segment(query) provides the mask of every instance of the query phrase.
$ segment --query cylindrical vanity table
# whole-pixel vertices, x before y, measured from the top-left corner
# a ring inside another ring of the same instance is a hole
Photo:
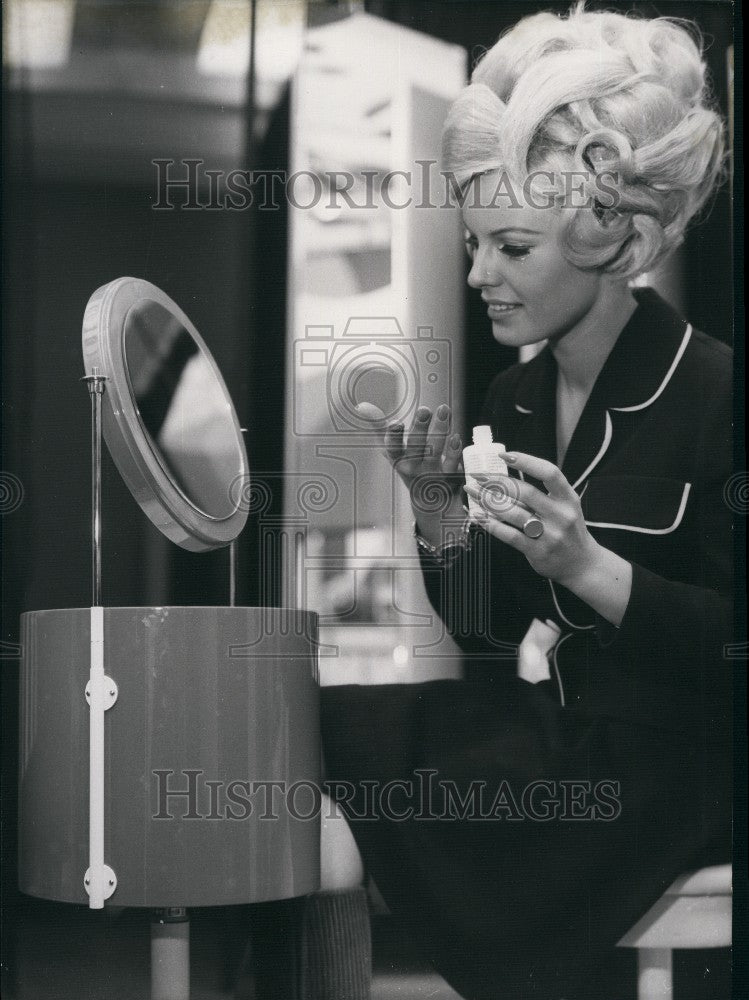
[[[319,886],[320,776],[316,614],[299,609],[227,607],[105,607],[99,601],[101,480],[97,453],[98,417],[114,461],[146,515],[173,541],[196,552],[230,545],[246,522],[248,463],[242,436],[226,386],[204,342],[185,315],[165,294],[145,281],[123,277],[96,291],[84,317],[83,343],[87,382],[104,386],[92,408],[92,607],[27,612],[23,617],[19,830],[19,879],[21,891],[40,898],[92,906],[144,907],[152,911],[152,1000],[184,1000],[189,994],[187,908],[281,900],[314,892]]]

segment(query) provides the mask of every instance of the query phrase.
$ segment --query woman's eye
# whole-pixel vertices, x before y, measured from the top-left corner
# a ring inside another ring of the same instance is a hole
[[[497,247],[498,251],[512,259],[521,259],[526,257],[532,248],[526,245],[505,243]],[[478,238],[470,236],[465,238],[464,243],[469,257],[473,259],[478,249]]]
[[[501,252],[510,258],[517,259],[523,258],[528,255],[530,251],[530,247],[523,245],[505,244],[500,247]]]
[[[527,256],[532,248],[526,245],[506,243],[498,246],[498,250],[506,256],[512,259],[521,259]],[[474,237],[466,237],[464,243],[468,256],[473,260],[478,248],[478,240]]]

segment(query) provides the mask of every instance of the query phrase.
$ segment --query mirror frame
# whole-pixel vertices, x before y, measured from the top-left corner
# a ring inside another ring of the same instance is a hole
[[[145,514],[167,538],[184,548],[193,551],[207,551],[228,545],[237,537],[246,524],[248,513],[241,504],[243,497],[248,495],[249,465],[244,441],[230,395],[219,369],[205,343],[183,311],[159,288],[142,279],[123,277],[110,282],[96,290],[89,300],[83,318],[82,341],[85,372],[89,377],[95,368],[107,379],[102,399],[102,424],[105,441],[120,474]],[[143,423],[133,396],[127,369],[125,345],[125,329],[127,317],[133,307],[143,300],[155,301],[169,311],[192,337],[211,367],[227,402],[240,450],[242,467],[233,481],[237,486],[233,513],[223,518],[216,518],[206,514],[193,505],[169,475]]]

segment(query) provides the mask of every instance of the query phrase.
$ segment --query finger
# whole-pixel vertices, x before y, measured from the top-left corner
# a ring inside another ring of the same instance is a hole
[[[559,468],[551,462],[520,452],[508,452],[502,456],[510,465],[544,484],[550,496],[559,499],[570,499],[577,496]]]
[[[402,458],[404,450],[404,425],[401,423],[397,423],[388,426],[385,431],[384,439],[385,451],[391,462],[396,463]]]
[[[462,450],[462,441],[459,434],[453,434],[447,441],[443,451],[442,464],[443,471],[447,474],[459,474],[462,470],[462,464],[461,460]]]
[[[433,465],[439,469],[445,446],[450,429],[452,417],[450,408],[445,404],[441,404],[437,409],[430,423],[427,438],[427,457],[433,460]]]
[[[513,527],[491,517],[488,515],[483,519],[477,519],[479,523],[486,533],[511,546],[527,556],[529,540],[522,532]]]
[[[497,490],[499,501],[504,493],[519,506],[532,513],[537,513],[547,518],[552,517],[555,511],[555,500],[528,482],[509,476],[491,476],[481,473],[476,473],[471,476],[479,485],[488,490]]]
[[[404,458],[411,460],[422,460],[427,450],[427,439],[432,415],[432,411],[424,405],[416,411],[415,419],[408,436],[404,451]]]
[[[494,489],[485,487],[477,490],[472,485],[466,485],[463,490],[493,519],[497,519],[520,531],[533,513],[525,506],[519,504],[505,493],[500,493]]]

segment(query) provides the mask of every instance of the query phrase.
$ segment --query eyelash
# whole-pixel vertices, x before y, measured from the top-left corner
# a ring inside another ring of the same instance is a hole
[[[506,243],[497,247],[501,252],[511,259],[516,260],[524,259],[530,253],[531,247],[524,245]],[[477,248],[477,243],[475,238],[468,238],[464,241],[469,257],[472,258]]]

